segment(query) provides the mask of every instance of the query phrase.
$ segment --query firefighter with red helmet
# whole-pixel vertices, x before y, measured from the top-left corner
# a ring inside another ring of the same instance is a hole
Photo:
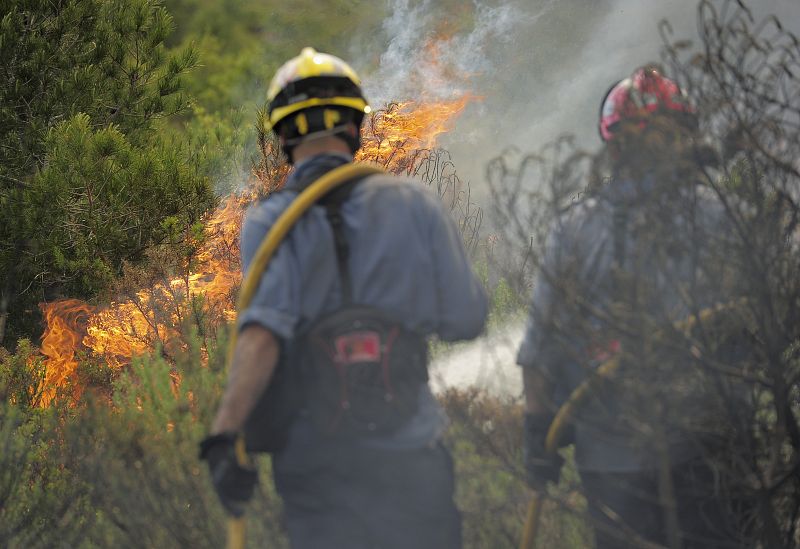
[[[669,113],[675,118],[690,126],[694,126],[696,122],[694,111],[684,91],[672,80],[663,76],[656,66],[650,65],[638,69],[628,78],[622,80],[611,87],[602,101],[599,124],[599,131],[602,139],[607,143],[614,143],[623,125],[632,124],[644,129],[653,115],[660,113]]]
[[[696,176],[710,156],[701,144],[696,113],[683,90],[656,65],[646,65],[611,87],[601,103],[599,128],[612,176],[566,207],[551,228],[535,282],[529,323],[516,360],[522,367],[526,401],[524,455],[530,485],[541,493],[549,482],[558,480],[563,458],[547,450],[547,436],[557,412],[565,403],[574,404],[581,387],[583,391],[563,443],[575,442],[574,456],[586,497],[598,549],[658,546],[707,548],[739,547],[739,526],[719,492],[716,471],[705,462],[702,443],[718,434],[710,427],[703,436],[688,435],[684,424],[703,425],[713,406],[702,384],[693,383],[692,372],[681,370],[688,361],[674,360],[679,351],[647,345],[702,308],[731,301],[723,282],[724,261],[712,261],[713,245],[725,237],[724,216],[719,203]]]

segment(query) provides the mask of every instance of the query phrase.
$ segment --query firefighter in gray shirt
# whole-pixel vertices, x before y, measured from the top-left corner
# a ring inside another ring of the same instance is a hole
[[[702,436],[721,434],[703,421],[714,407],[707,388],[696,381],[688,349],[646,348],[644,341],[658,341],[659,330],[668,330],[697,311],[732,302],[725,286],[725,257],[716,257],[730,231],[725,229],[723,209],[713,193],[697,183],[697,172],[702,166],[695,115],[682,91],[655,66],[645,66],[612,87],[602,104],[600,130],[613,164],[611,180],[599,185],[557,219],[549,235],[534,292],[529,324],[516,360],[522,367],[526,395],[525,454],[530,485],[542,491],[548,481],[557,481],[562,459],[545,451],[546,434],[556,411],[579,386],[592,387],[573,419],[570,433],[592,523],[595,527],[597,549],[640,547],[652,544],[704,548],[737,547],[737,525],[721,495],[714,470],[704,461]],[[623,364],[614,380],[597,378],[597,370],[613,358]],[[690,434],[683,426],[685,418],[703,428]],[[670,478],[671,496],[665,497],[665,475]],[[726,402],[734,407],[735,393]]]
[[[315,323],[351,303],[368,308],[368,315],[385,314],[392,322],[389,338],[379,346],[384,351],[394,342],[397,365],[388,369],[396,376],[402,368],[421,367],[416,377],[394,382],[411,384],[412,394],[405,398],[413,404],[401,419],[386,417],[389,427],[382,429],[378,420],[361,431],[330,435],[314,417],[314,402],[309,402],[293,417],[284,443],[273,454],[273,478],[283,500],[289,537],[293,548],[460,548],[460,518],[452,500],[454,479],[450,456],[439,440],[447,422],[427,383],[426,340],[431,334],[448,341],[473,338],[482,331],[487,313],[487,298],[466,257],[459,231],[436,196],[417,183],[386,175],[371,175],[351,186],[332,214],[329,205],[314,205],[294,226],[267,267],[251,305],[238,316],[239,342],[228,386],[204,451],[224,505],[233,511],[250,496],[253,477],[219,472],[232,467],[231,434],[241,431],[280,360],[288,371],[306,366],[285,352],[294,349]],[[270,123],[295,167],[282,190],[250,208],[245,218],[241,241],[243,272],[247,272],[259,245],[279,216],[302,190],[326,173],[351,163],[359,144],[359,129],[364,113],[369,111],[354,72],[341,59],[306,48],[277,72],[270,89]],[[418,351],[413,358],[403,356],[403,337]],[[369,338],[356,342],[370,350]],[[365,337],[359,332],[347,338]]]

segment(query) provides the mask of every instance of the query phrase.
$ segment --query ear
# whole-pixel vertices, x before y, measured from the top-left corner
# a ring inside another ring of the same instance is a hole
[[[356,137],[358,133],[358,129],[354,123],[352,122],[348,122],[346,126],[346,130],[348,134],[352,137]]]

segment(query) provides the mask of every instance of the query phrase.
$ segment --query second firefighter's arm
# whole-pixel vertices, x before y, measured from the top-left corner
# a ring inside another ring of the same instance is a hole
[[[249,415],[267,386],[278,362],[280,351],[280,344],[277,338],[268,330],[257,324],[248,324],[239,334],[225,392],[213,423],[211,433],[237,432],[242,430]]]
[[[521,367],[525,401],[525,411],[528,415],[541,417],[552,416],[556,408],[553,398],[553,374],[557,367],[557,362],[547,348],[551,337],[546,328],[538,317],[538,310],[532,310],[526,332],[517,357],[517,362]],[[540,280],[541,286],[545,284]]]
[[[537,416],[544,416],[552,414],[555,405],[552,400],[552,384],[545,374],[540,369],[533,367],[522,367],[522,373],[525,398],[525,413]]]
[[[565,244],[561,225],[557,222],[550,230],[545,246],[545,250],[535,283],[526,330],[517,357],[517,363],[521,366],[525,400],[525,410],[528,415],[541,418],[550,417],[555,413],[556,406],[553,399],[554,379],[560,363],[555,326],[560,323],[556,318],[559,314],[558,300],[559,294],[553,283],[558,279],[563,258],[562,254],[571,247]]]

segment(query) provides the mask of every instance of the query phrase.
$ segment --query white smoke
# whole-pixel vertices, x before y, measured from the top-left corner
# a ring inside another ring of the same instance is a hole
[[[373,47],[359,48],[364,56],[381,52],[378,58],[357,59],[356,65],[364,71],[364,89],[372,105],[379,108],[391,101],[448,99],[468,94],[482,98],[470,104],[451,132],[439,143],[450,151],[462,180],[470,181],[480,200],[486,162],[512,146],[524,152],[534,151],[565,133],[576,135],[579,146],[591,149],[601,146],[596,127],[599,104],[605,91],[614,83],[629,75],[635,68],[651,61],[659,61],[663,41],[658,31],[661,19],[670,21],[675,39],[697,40],[697,0],[479,0],[458,3],[437,0],[386,0],[388,17],[383,21],[382,30],[368,41]],[[745,0],[757,21],[774,12],[785,26],[800,34],[800,0]],[[460,30],[451,36],[441,32],[452,19]]]
[[[373,105],[380,106],[389,102],[424,98],[428,100],[445,100],[474,92],[474,76],[495,70],[485,53],[485,49],[490,42],[506,42],[514,33],[514,28],[522,22],[517,19],[511,6],[489,7],[476,2],[474,6],[474,27],[467,33],[450,36],[437,34],[437,27],[443,15],[436,9],[434,0],[390,0],[389,10],[391,14],[384,22],[383,30],[388,38],[388,46],[380,58],[379,66],[365,81],[365,90]]]
[[[516,365],[516,354],[522,340],[524,328],[524,322],[518,320],[507,326],[493,330],[477,340],[453,346],[449,351],[435,357],[431,364],[429,373],[432,388],[437,394],[453,388],[462,389],[477,386],[484,388],[487,392],[496,396],[519,397],[522,393],[520,370]]]
[[[500,47],[490,42],[490,61],[498,67],[489,78],[474,82],[485,98],[479,109],[466,112],[442,144],[451,151],[460,173],[475,183],[481,181],[486,160],[502,153],[508,146],[531,153],[564,133],[575,135],[579,145],[591,150],[601,146],[597,130],[599,107],[603,95],[611,85],[627,76],[637,67],[651,61],[659,61],[664,42],[659,32],[659,22],[666,19],[672,25],[672,40],[689,39],[698,45],[697,14],[698,0],[560,0],[554,5],[541,0],[515,5],[515,16],[522,22],[513,26],[513,35],[508,38],[509,47]],[[747,3],[756,21],[775,13],[786,28],[800,34],[800,2],[796,0],[752,0]],[[479,184],[472,189],[481,192]]]

